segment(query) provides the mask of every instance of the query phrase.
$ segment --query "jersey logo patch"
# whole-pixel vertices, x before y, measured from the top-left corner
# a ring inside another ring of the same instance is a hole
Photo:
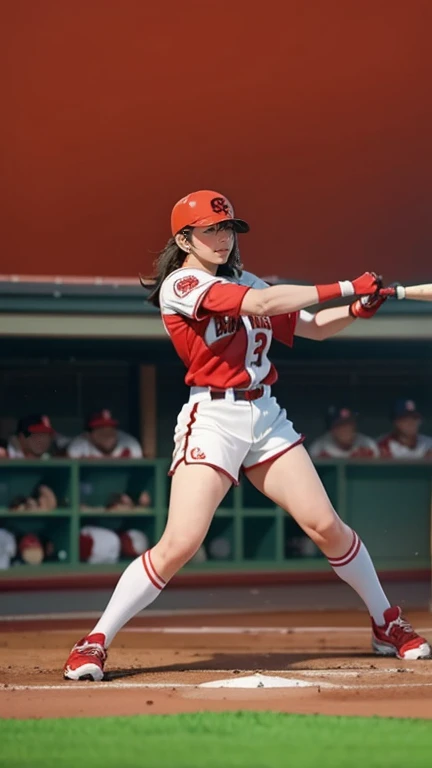
[[[204,452],[199,448],[198,447],[194,447],[191,451],[191,458],[195,460],[205,460],[206,456]]]
[[[197,277],[192,275],[181,278],[174,283],[173,288],[174,292],[178,297],[183,298],[188,295],[191,291],[199,285],[199,281]]]

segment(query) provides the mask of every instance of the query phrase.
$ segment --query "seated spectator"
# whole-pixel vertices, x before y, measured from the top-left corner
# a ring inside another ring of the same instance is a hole
[[[32,460],[50,458],[55,432],[48,416],[39,414],[31,414],[20,419],[17,425],[16,434],[11,437],[7,445],[7,454],[8,458],[17,459],[27,458]]]
[[[105,409],[97,413],[92,414],[88,419],[86,425],[86,431],[72,440],[67,447],[66,452],[68,457],[75,458],[142,458],[142,450],[138,441],[130,435],[118,429],[118,421],[113,418],[109,410]]]
[[[357,423],[356,414],[347,407],[332,407],[327,410],[327,432],[312,443],[309,451],[312,458],[373,458],[379,456],[378,446],[372,438],[357,432]]]
[[[392,413],[393,428],[389,434],[379,438],[378,444],[382,458],[407,459],[432,458],[432,438],[419,432],[422,421],[422,417],[418,410],[415,401],[402,399],[395,403]]]

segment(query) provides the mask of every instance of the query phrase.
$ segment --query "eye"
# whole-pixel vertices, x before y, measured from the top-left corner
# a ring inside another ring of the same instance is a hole
[[[214,225],[205,229],[205,234],[210,233],[214,233],[216,231],[216,227]]]

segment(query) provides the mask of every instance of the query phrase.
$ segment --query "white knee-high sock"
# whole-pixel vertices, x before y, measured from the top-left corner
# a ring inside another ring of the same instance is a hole
[[[345,555],[339,558],[328,558],[329,563],[337,575],[354,589],[363,601],[376,624],[381,625],[385,624],[384,612],[391,606],[380,584],[374,565],[366,548],[356,533],[353,530],[353,543]]]
[[[106,638],[105,646],[108,647],[119,630],[134,616],[149,605],[158,597],[166,583],[157,573],[152,565],[150,549],[141,556],[135,559],[125,570],[119,580],[112,596],[103,614],[95,627],[90,634],[103,633]]]

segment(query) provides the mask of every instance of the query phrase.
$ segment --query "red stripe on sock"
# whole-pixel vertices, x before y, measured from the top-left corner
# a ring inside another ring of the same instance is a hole
[[[354,559],[358,552],[361,546],[361,541],[355,531],[353,531],[353,540],[352,544],[350,548],[345,555],[339,558],[328,558],[328,561],[332,567],[340,567],[346,565]]]
[[[146,556],[147,552],[142,555],[142,560],[144,568],[148,577],[151,582],[157,589],[161,590],[162,588],[156,581],[151,572],[148,564],[146,560]]]
[[[159,575],[154,567],[151,557],[151,553],[150,555],[151,550],[147,550],[147,552],[149,564],[153,572],[154,577],[161,582],[161,583],[164,587],[166,584],[165,580],[161,577]]]

